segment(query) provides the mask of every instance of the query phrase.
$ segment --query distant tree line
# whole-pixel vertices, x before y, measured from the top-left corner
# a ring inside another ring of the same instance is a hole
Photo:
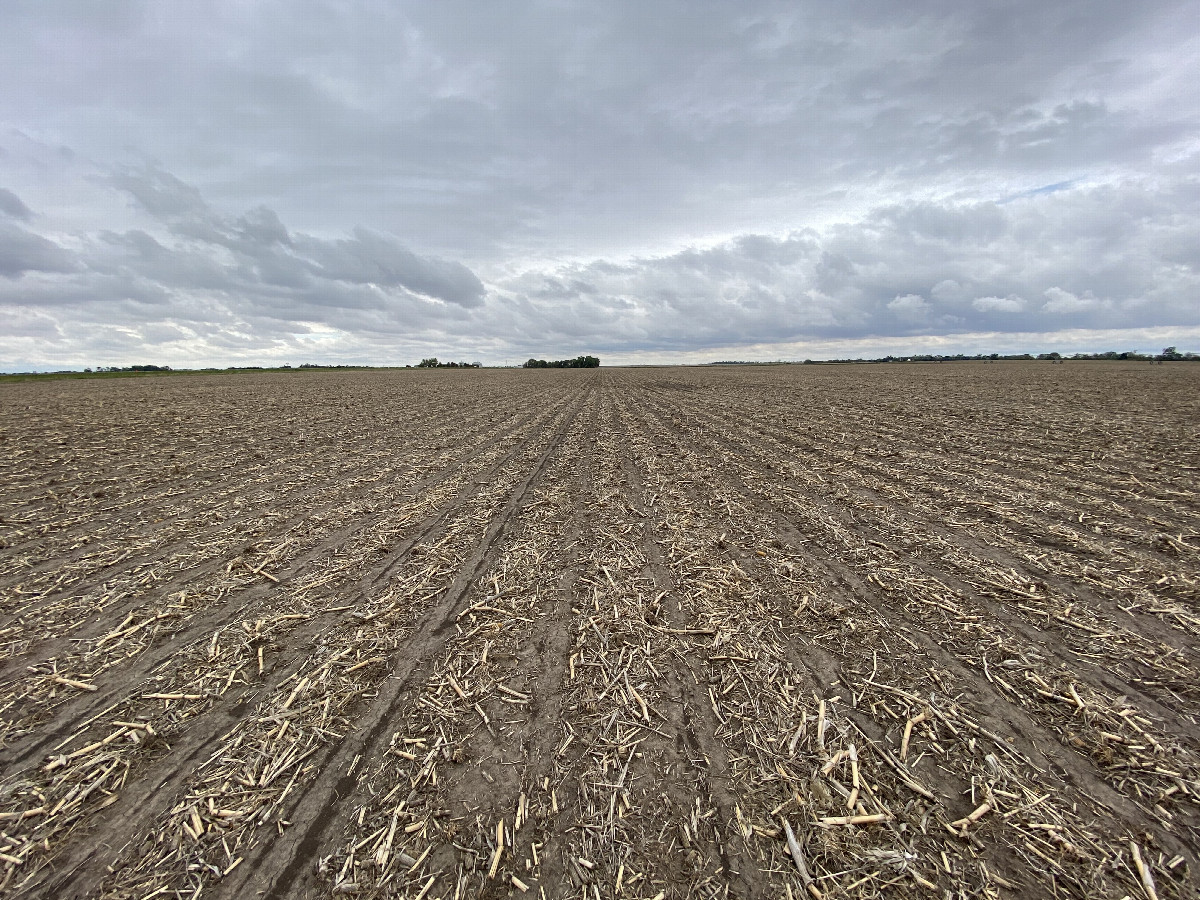
[[[123,367],[113,366],[98,366],[94,370],[90,367],[82,370],[86,373],[153,372],[188,372],[192,371],[207,372],[268,371],[283,369],[291,369],[292,365],[272,366],[248,365],[244,366],[210,367],[177,370],[168,365],[151,365],[147,364]],[[340,364],[336,365],[316,364],[307,363],[298,365],[298,369],[355,369],[372,368],[368,366]]]
[[[478,368],[483,365],[479,362],[441,362],[435,357],[422,359],[417,368]]]
[[[593,368],[601,366],[599,358],[592,356],[580,356],[573,359],[549,361],[531,358],[523,364],[523,368]]]
[[[97,372],[168,372],[172,371],[171,366],[145,365],[133,365],[128,367],[104,366],[99,366],[94,370]],[[91,369],[85,369],[85,372],[91,372]]]
[[[1167,347],[1159,354],[1144,354],[1133,351],[1120,352],[1110,351],[1092,354],[1076,353],[1069,357],[1065,357],[1056,352],[1039,354],[1037,360],[1061,360],[1065,359],[1080,360],[1126,360],[1163,362],[1168,361],[1200,361],[1200,354],[1189,352],[1180,353],[1176,347]]]
[[[936,362],[1022,360],[1039,360],[1055,362],[1070,360],[1108,360],[1162,362],[1171,361],[1200,361],[1200,354],[1192,352],[1180,352],[1174,347],[1167,347],[1159,354],[1145,354],[1134,351],[1117,352],[1111,351],[1090,354],[1086,353],[1076,353],[1070,356],[1064,356],[1057,352],[1042,353],[1035,356],[1029,353],[1005,355],[996,353],[969,355],[964,354],[946,355],[924,354],[901,356],[890,355],[877,358],[834,359],[818,361],[806,359],[803,364],[830,363],[885,363]],[[745,364],[770,365],[779,363],[731,363],[713,363],[713,365]]]

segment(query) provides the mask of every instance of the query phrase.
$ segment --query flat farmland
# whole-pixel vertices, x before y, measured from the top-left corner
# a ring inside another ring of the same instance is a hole
[[[486,897],[673,898],[694,897],[1195,898],[1200,833],[1200,366],[1092,362],[501,371],[396,371],[188,376],[0,383],[0,895],[16,897]]]

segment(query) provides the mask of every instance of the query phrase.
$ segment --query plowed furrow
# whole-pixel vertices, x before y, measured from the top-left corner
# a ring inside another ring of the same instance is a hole
[[[303,372],[0,384],[0,878],[0,896],[86,898],[582,897],[586,900],[804,897],[1193,898],[1200,865],[1200,367],[1029,363],[509,371],[443,370]]]
[[[886,641],[876,645],[877,650],[871,651],[871,644],[876,643],[870,638],[874,633],[884,634],[886,629],[874,630],[868,617],[865,632],[847,634],[844,626],[834,631],[840,639],[835,638],[831,645],[831,658],[842,660],[840,679],[845,686],[850,689],[851,698],[842,697],[843,701],[849,698],[854,706],[861,708],[863,688],[853,688],[856,680],[849,677],[856,669],[871,672],[871,661],[886,660],[885,665],[894,665],[897,658],[897,647],[887,647]],[[1018,757],[1014,760],[1004,741],[996,743],[985,768],[984,772],[979,771],[978,764],[968,765],[965,774],[970,774],[970,778],[965,778],[963,783],[971,784],[973,779],[988,776],[995,780],[995,776],[1001,773],[996,766],[1003,762],[1006,780],[1022,779],[1029,790],[1033,790],[1037,783],[1040,772]],[[921,704],[932,703],[936,706],[944,703],[951,711],[939,710],[939,715],[946,715],[959,721],[960,734],[964,730],[963,743],[968,745],[971,754],[977,761],[976,746],[985,742],[976,726],[969,731],[961,727],[962,720],[975,725],[976,717],[944,696],[942,700],[923,700],[922,696],[936,698],[937,694],[928,694],[928,686],[932,686],[940,694],[945,689],[939,682],[931,681],[927,674],[907,691],[908,697],[916,700]],[[756,530],[749,526],[756,518],[745,508],[743,499],[735,492],[724,496],[717,495],[718,504],[711,504],[724,511],[725,516],[718,516],[717,521],[724,532],[724,539],[731,547],[736,546],[744,539],[744,535],[739,535],[738,531]],[[1105,860],[1110,858],[1120,845],[1104,848],[1096,847],[1090,867],[1082,871],[1076,871],[1072,878],[1076,886],[1076,896],[1087,896],[1094,878],[1102,873]],[[759,530],[756,540],[749,542],[749,547],[760,547],[754,554],[760,558],[778,556],[776,549],[780,537],[770,530],[764,532]],[[817,611],[830,610],[831,605],[814,590],[794,599],[791,612],[799,612],[815,606]],[[691,478],[677,476],[664,484],[664,490],[668,484],[704,484],[710,492],[717,481],[716,474],[710,470],[706,472],[703,466],[699,471],[693,473]],[[751,585],[770,583],[766,575],[753,572],[753,556],[747,562],[737,562],[737,567],[725,571],[726,580],[740,579],[741,573],[751,572],[751,576],[748,580]],[[670,438],[668,433],[661,436],[656,435],[652,441],[654,445],[664,448],[663,458],[672,460],[688,457],[688,449],[664,443]],[[787,572],[789,582],[800,580],[795,577],[811,568],[805,561],[785,559],[781,560],[782,570]],[[868,733],[879,734],[896,727],[889,719],[898,715],[898,711],[890,710],[888,714],[879,713],[882,721],[864,729]],[[999,870],[1002,875],[1010,866],[1012,875],[1020,872],[1019,858],[1007,857],[999,853],[993,865],[1004,867]],[[1061,815],[1064,810],[1068,812],[1067,819],[1075,819],[1078,832],[1082,836],[1087,834],[1087,823],[1078,821],[1076,816],[1069,814],[1070,808],[1069,797],[1065,797],[1056,804]],[[844,607],[840,607],[835,603],[831,607],[836,610],[835,620],[852,620],[856,617]],[[748,662],[764,643],[759,639],[753,643],[753,649],[739,654]],[[729,717],[734,721],[758,721],[758,715]],[[695,533],[695,517],[684,523],[687,534]],[[877,667],[875,674],[884,684],[894,679],[896,675],[881,676]],[[986,870],[975,869],[977,875],[985,885],[987,881]],[[936,675],[938,659],[930,660],[929,669]],[[905,646],[899,655],[904,656],[917,648],[914,644],[912,648]],[[885,633],[896,634],[898,629],[890,622]],[[946,755],[948,749],[939,745],[938,755]],[[710,583],[718,581],[716,574],[711,574],[708,579]],[[938,776],[944,779],[946,765],[939,759],[944,769]],[[1017,765],[1017,771],[1008,771],[1008,765]],[[758,746],[769,747],[770,742],[759,742]],[[712,455],[701,454],[705,460],[712,459]],[[780,611],[785,617],[789,611],[786,607]],[[857,665],[849,664],[856,656],[858,660]],[[1014,840],[1015,836],[1005,835],[1006,840]],[[1024,838],[1014,841],[1019,847]],[[916,716],[918,710],[914,709],[910,715]],[[950,798],[946,798],[946,805],[950,806]],[[904,716],[900,716],[900,721],[905,721]],[[814,579],[818,586],[821,581]],[[689,440],[689,446],[695,445]],[[873,704],[872,712],[877,708]],[[737,515],[740,510],[743,514]]]
[[[327,628],[317,648],[298,666],[292,676],[258,703],[255,713],[246,717],[222,740],[209,760],[193,773],[166,818],[155,825],[143,845],[145,853],[110,880],[103,895],[123,896],[167,885],[193,889],[219,877],[237,858],[272,852],[273,841],[254,851],[268,835],[267,822],[282,833],[285,820],[320,828],[337,807],[340,780],[356,756],[371,756],[378,749],[395,696],[429,649],[441,642],[441,629],[488,560],[497,539],[577,410],[574,403],[531,445],[498,471],[470,505],[446,523],[442,538],[395,573],[362,610],[350,623]],[[239,815],[222,816],[214,805],[219,797],[225,804],[235,800]],[[297,811],[286,805],[292,786],[298,787]],[[390,657],[402,644],[406,651],[391,668]],[[282,835],[284,843],[305,840]]]
[[[313,582],[328,578],[323,570],[332,569],[333,577],[353,564],[365,567],[382,553],[385,561],[390,553],[388,542],[399,525],[431,515],[438,505],[463,502],[457,495],[464,490],[468,498],[477,491],[480,477],[489,475],[488,468],[511,452],[509,448],[495,441],[447,477],[433,476],[406,498],[388,487],[393,496],[385,508],[398,501],[399,523],[393,513],[378,513],[363,503],[347,504],[337,513],[346,524],[332,532],[310,531],[307,542],[282,540],[256,566],[234,559],[241,566],[235,576],[233,563],[211,571],[216,583],[208,589],[202,579],[191,580],[189,589],[167,597],[148,609],[128,603],[115,614],[125,614],[117,628],[72,643],[44,661],[32,660],[23,679],[7,684],[6,732],[10,740],[40,720],[51,707],[78,694],[54,679],[67,677],[100,687],[117,677],[137,677],[160,663],[162,654],[141,655],[160,641],[160,632],[183,639],[193,628],[205,629],[207,621],[218,621],[225,601],[241,589],[234,615],[253,611],[255,603],[277,593],[276,585],[296,584],[302,597]],[[521,432],[525,439],[535,437],[546,420],[553,415],[554,407],[537,415]],[[281,567],[270,566],[272,558],[285,559],[289,551],[295,557]],[[348,557],[339,549],[352,541],[356,554]],[[269,566],[280,574],[269,573]]]
[[[886,500],[867,501],[839,486],[814,489],[811,481],[794,486],[790,476],[782,488],[778,475],[797,472],[787,461],[747,440],[734,440],[715,430],[710,439],[729,454],[743,477],[785,497],[791,506],[821,522],[839,518],[841,526],[861,535],[856,551],[884,571],[899,560],[923,569],[975,600],[990,618],[1000,614],[1015,627],[1042,644],[1062,645],[1075,651],[1071,662],[1086,669],[1094,668],[1089,659],[1102,641],[1109,652],[1118,651],[1126,662],[1120,673],[1126,680],[1125,690],[1157,697],[1166,707],[1157,710],[1159,716],[1175,717],[1193,689],[1197,674],[1185,641],[1172,639],[1171,645],[1149,639],[1128,625],[1128,615],[1114,602],[1093,609],[1076,591],[1065,595],[1039,581],[1016,578],[1007,558],[959,543],[958,536],[938,524],[916,516]],[[1116,608],[1119,620],[1103,613]],[[823,515],[812,516],[813,507],[823,510]],[[1046,631],[1052,632],[1049,640],[1042,640]],[[1164,684],[1163,674],[1172,675]]]

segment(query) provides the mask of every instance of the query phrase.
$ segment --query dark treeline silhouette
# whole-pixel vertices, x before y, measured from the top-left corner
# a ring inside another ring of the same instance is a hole
[[[1042,361],[1056,363],[1075,361],[1138,361],[1159,364],[1169,362],[1200,362],[1200,353],[1180,350],[1170,345],[1157,354],[1134,351],[1077,352],[1068,356],[1056,352],[1011,354],[921,354],[901,356],[890,355],[876,358],[805,359],[802,364],[929,363],[976,361]],[[265,367],[253,365],[218,368],[180,369],[165,365],[142,364],[127,366],[106,366],[88,367],[82,371],[65,369],[49,372],[20,372],[0,373],[0,377],[86,377],[100,375],[118,376],[161,373],[176,375],[220,372],[295,371],[291,365]],[[548,361],[531,358],[523,364],[522,368],[592,368],[601,366],[599,358],[587,354],[573,359]],[[481,362],[441,362],[435,357],[422,359],[416,368],[441,368],[470,369],[483,367]],[[365,365],[303,363],[295,368],[301,370],[368,370],[376,367]],[[797,364],[792,361],[781,360],[769,361],[727,360],[705,364],[710,366],[737,365],[768,366]]]
[[[580,356],[573,359],[549,361],[531,358],[523,364],[523,368],[592,368],[600,366],[600,361],[597,357],[589,356]]]
[[[122,367],[110,366],[111,367],[100,366],[96,368],[96,372],[168,372],[172,371],[171,366],[166,366],[148,365],[134,365],[126,367]],[[89,373],[92,369],[86,369]]]
[[[1012,361],[1037,360],[1054,362],[1092,360],[1109,360],[1155,362],[1179,361],[1200,362],[1200,353],[1190,352],[1179,352],[1176,347],[1166,347],[1160,354],[1141,353],[1134,351],[1110,351],[1094,353],[1075,353],[1067,357],[1057,352],[1042,353],[1035,356],[1029,353],[1007,355],[998,353],[969,355],[963,354],[947,355],[925,354],[902,356],[889,355],[877,358],[856,358],[817,360],[806,359],[803,364],[948,362],[967,361],[995,361],[1008,360]],[[781,363],[743,362],[717,362],[710,365],[776,365]]]
[[[479,368],[482,364],[478,362],[469,363],[467,362],[441,362],[435,357],[423,359],[418,365],[417,368]]]

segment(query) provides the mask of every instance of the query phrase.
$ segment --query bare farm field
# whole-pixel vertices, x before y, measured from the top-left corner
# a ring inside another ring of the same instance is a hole
[[[0,384],[0,896],[58,898],[527,897],[632,898],[1186,898],[1200,890],[1200,366],[1119,364],[979,364],[512,371],[395,371],[226,375]]]

